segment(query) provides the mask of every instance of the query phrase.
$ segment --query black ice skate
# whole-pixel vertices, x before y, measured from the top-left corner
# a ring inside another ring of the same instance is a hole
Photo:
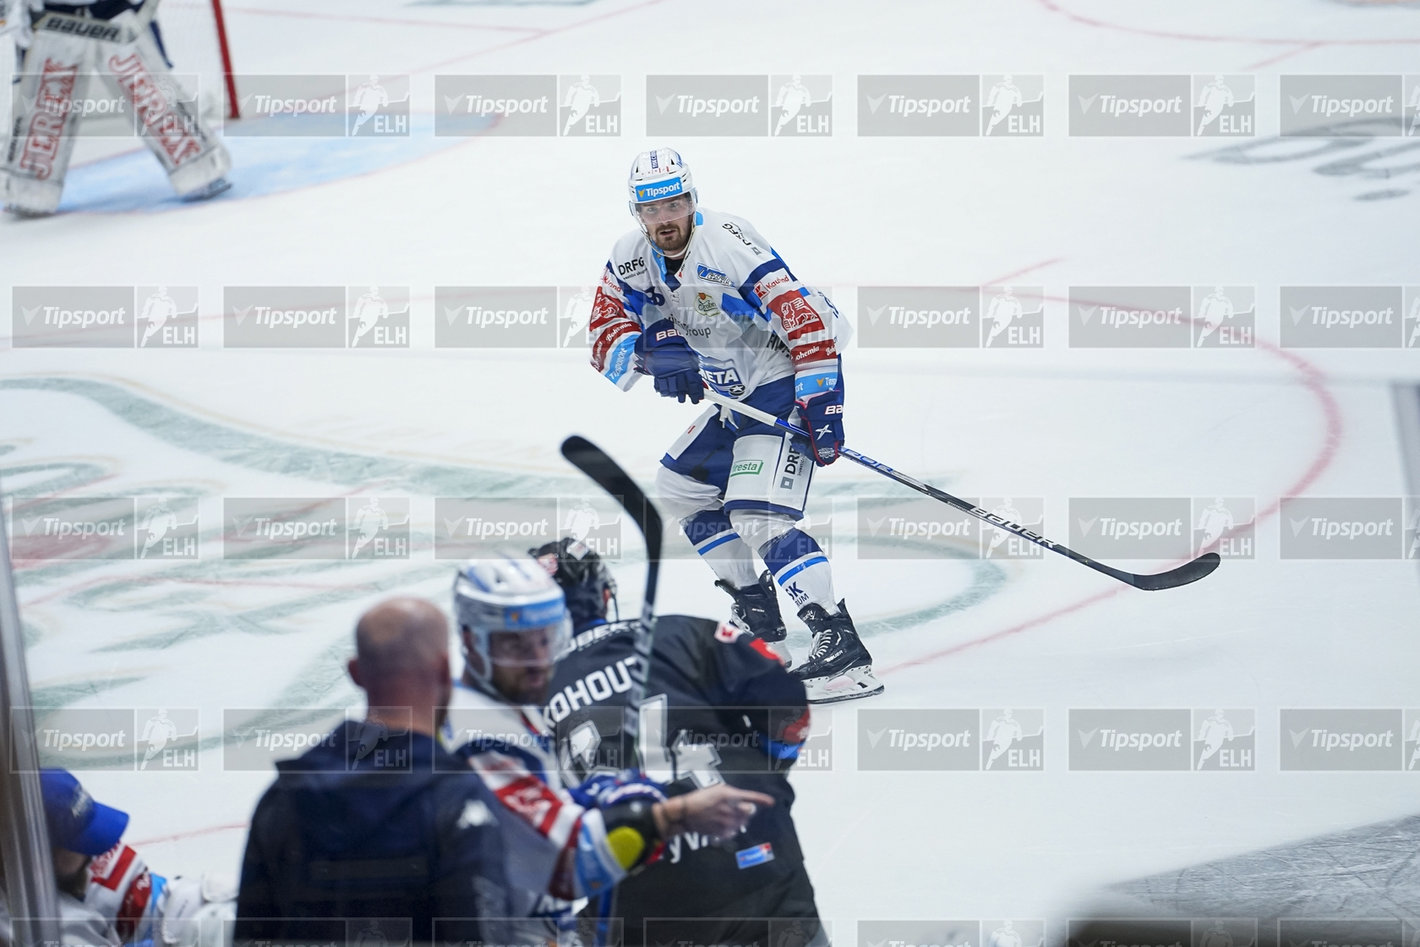
[[[870,696],[883,692],[885,686],[874,676],[871,665],[872,657],[859,638],[844,602],[839,601],[839,614],[830,617],[820,605],[810,604],[800,610],[799,615],[814,633],[813,643],[808,659],[792,672],[805,684],[809,703],[828,703]]]
[[[733,598],[731,624],[763,640],[788,668],[791,663],[791,656],[786,643],[787,632],[782,619],[771,573],[767,570],[761,574],[757,583],[742,589],[736,589],[724,580],[716,580],[715,585],[725,590]]]

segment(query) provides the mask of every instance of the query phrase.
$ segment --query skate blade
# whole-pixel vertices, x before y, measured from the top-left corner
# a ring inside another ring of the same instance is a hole
[[[835,677],[810,678],[804,681],[808,703],[829,703],[862,698],[873,696],[883,692],[886,687],[874,675],[870,666],[851,669]]]

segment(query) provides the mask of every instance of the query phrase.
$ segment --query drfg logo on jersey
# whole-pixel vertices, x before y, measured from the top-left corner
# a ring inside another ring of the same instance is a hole
[[[597,137],[620,136],[622,128],[622,78],[618,75],[558,75],[557,80],[557,134],[562,137]]]
[[[346,76],[345,115],[347,134],[351,137],[379,138],[384,137],[408,137],[410,133],[410,77],[406,75],[391,75],[365,74]]]
[[[1037,536],[1042,535],[1044,530],[1044,498],[1033,497],[992,496],[980,498],[975,505],[988,514],[992,522],[978,522],[979,554],[982,559],[1042,559],[1045,551],[1043,547],[1001,524],[1014,524]]]
[[[1188,947],[1191,943],[1191,919],[1174,917],[1158,918],[1137,918],[1068,918],[1066,944],[1070,947],[1180,947]],[[1225,947],[1256,947],[1256,941],[1227,945]]]
[[[267,498],[229,497],[223,499],[223,522],[222,545],[224,559],[260,559],[341,560],[346,558],[346,498]]]
[[[863,286],[858,291],[858,345],[865,348],[976,348],[981,342],[981,290],[974,286]]]
[[[411,501],[409,497],[371,497],[350,497],[345,500],[345,512],[347,559],[406,559],[410,558]]]
[[[1069,347],[1077,348],[1190,348],[1193,339],[1192,324],[1193,301],[1190,286],[1070,286],[1069,291]]]
[[[1039,771],[1044,769],[1044,710],[1039,708],[1014,709],[1010,708],[988,708],[980,710],[980,766],[982,770],[994,772],[1025,771]]]
[[[240,111],[243,121],[223,123],[223,135],[235,137],[266,137],[341,138],[350,134],[350,106],[347,76],[338,74],[319,75],[244,75],[241,82]],[[366,128],[361,134],[368,136],[371,130]]]
[[[137,735],[135,760],[138,771],[197,771],[200,731],[199,712],[197,708],[137,708],[135,717]]]
[[[345,747],[336,739],[335,730],[345,719],[345,712],[340,708],[283,707],[223,708],[223,771],[269,771],[277,761],[296,758],[318,747],[341,751]]]
[[[1280,710],[1280,768],[1284,771],[1394,771],[1403,769],[1409,761],[1403,757],[1405,747],[1404,716],[1400,708],[1321,708],[1285,709]]]
[[[1395,918],[1292,918],[1278,918],[1278,935],[1276,943],[1283,947],[1413,947],[1418,932],[1415,923]]]
[[[434,502],[435,524],[435,559],[485,558],[504,554],[510,549],[532,549],[559,538],[559,503],[553,498],[436,497]]]
[[[133,286],[13,286],[12,291],[11,334],[15,348],[89,348],[132,348],[135,344],[135,291]]]
[[[1344,137],[1358,134],[1364,137],[1398,137],[1404,133],[1404,84],[1400,75],[1282,75],[1279,86],[1280,134],[1284,136]]]
[[[773,137],[825,137],[832,135],[833,115],[833,84],[831,75],[792,75],[769,75],[770,102],[769,117],[769,134]]]
[[[1192,764],[1195,771],[1251,771],[1256,769],[1256,710],[1249,708],[1231,708],[1227,709],[1194,709],[1191,713]]]
[[[346,314],[346,288],[342,286],[227,286],[223,293],[223,346],[229,348],[345,348]]]
[[[1190,557],[1192,536],[1190,526],[1191,506],[1189,498],[1163,497],[1115,497],[1083,498],[1073,497],[1069,499],[1070,546],[1086,555],[1101,559],[1178,560]]]
[[[38,752],[45,766],[58,766],[73,770],[133,771],[136,765],[135,752],[137,741],[135,708],[29,708],[35,717],[35,735]]]
[[[877,497],[859,497],[855,499],[858,555],[862,559],[917,559],[976,558],[978,546],[978,521],[975,517],[927,498]]]
[[[857,716],[858,769],[865,771],[954,770],[978,770],[981,765],[980,750],[979,711],[975,709],[930,709],[914,708],[909,710],[897,709],[861,709]]]
[[[367,285],[346,287],[346,306],[345,335],[347,348],[379,348],[408,349],[410,344],[411,304],[409,286]]]
[[[69,497],[57,498],[15,495],[4,498],[8,509],[12,559],[17,561],[38,562],[53,560],[94,560],[133,559],[135,554],[134,525],[135,499],[131,497]]]
[[[1196,555],[1211,551],[1226,559],[1255,559],[1256,499],[1252,497],[1215,497],[1195,497],[1191,499],[1192,553]]]
[[[1044,135],[1044,76],[1040,74],[988,74],[980,77],[981,125],[980,132],[983,137],[1040,137]]]
[[[141,496],[135,499],[135,541],[136,555],[139,560],[194,560],[199,558],[199,515],[198,502],[195,497],[169,496],[165,497]]]
[[[557,536],[570,536],[580,541],[603,559],[614,561],[622,558],[624,545],[624,511],[619,498],[599,494],[557,498]]]
[[[983,947],[983,923],[976,919],[876,919],[857,921],[857,938],[852,942],[861,947],[962,947]],[[1014,944],[1010,947],[1024,947],[1024,944]],[[1038,947],[1034,942],[1029,947]]]
[[[556,315],[559,300],[556,287],[435,286],[435,348],[555,348],[559,345],[560,320]]]
[[[1255,947],[1258,943],[1258,921],[1257,917],[1245,918],[1228,918],[1211,917],[1190,919],[1191,936],[1190,947]]]
[[[1404,505],[1400,497],[1309,497],[1282,497],[1280,511],[1281,559],[1397,559],[1412,553],[1404,543]]]
[[[1192,88],[1189,75],[1070,75],[1069,80],[1069,132],[1070,136],[1139,137],[1189,137],[1194,133]]]
[[[1400,286],[1283,286],[1280,290],[1280,337],[1283,348],[1398,348],[1409,344],[1405,316],[1413,315],[1405,309],[1406,297]]]
[[[435,136],[555,137],[559,131],[558,76],[549,75],[435,75]]]
[[[646,135],[651,136],[705,136],[766,137],[770,129],[769,75],[647,75],[646,80]]]
[[[1191,715],[1188,709],[1070,709],[1069,714],[1069,769],[1088,771],[1149,771],[1172,770],[1189,771],[1192,767]]]
[[[1251,286],[1213,286],[1192,286],[1191,327],[1192,343],[1195,348],[1255,348],[1256,316],[1256,288]]]
[[[975,137],[981,135],[980,114],[981,77],[976,75],[860,75],[857,84],[857,107],[858,133],[862,136],[936,136]]]

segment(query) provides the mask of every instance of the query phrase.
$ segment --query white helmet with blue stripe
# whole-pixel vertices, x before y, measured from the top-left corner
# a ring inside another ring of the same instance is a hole
[[[638,155],[634,161],[628,177],[629,207],[633,215],[640,221],[637,210],[640,205],[688,194],[693,204],[699,202],[690,169],[678,152],[669,148],[658,148]]]
[[[465,655],[469,660],[467,671],[482,690],[492,694],[499,694],[492,680],[494,664],[550,667],[565,649],[570,637],[570,623],[563,591],[542,565],[532,558],[506,556],[498,559],[470,561],[460,567],[453,584],[453,610],[465,644]],[[501,632],[518,633],[537,645],[528,649],[513,648],[511,653],[492,654],[492,636]],[[480,660],[471,661],[470,649]]]

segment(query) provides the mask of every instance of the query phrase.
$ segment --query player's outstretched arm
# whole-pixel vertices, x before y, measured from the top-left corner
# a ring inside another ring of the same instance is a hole
[[[653,811],[659,833],[664,838],[688,832],[697,832],[717,839],[730,838],[742,832],[760,807],[769,807],[775,804],[774,798],[762,793],[735,788],[725,783],[675,797],[667,802],[658,804]]]

